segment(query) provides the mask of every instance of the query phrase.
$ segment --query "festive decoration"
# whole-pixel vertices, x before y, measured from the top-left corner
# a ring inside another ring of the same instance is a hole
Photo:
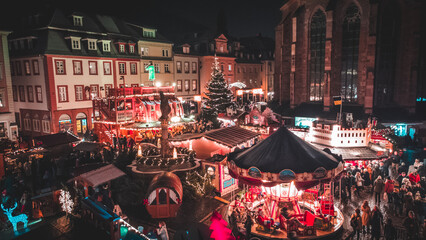
[[[200,174],[196,171],[189,173],[188,171],[186,174],[185,179],[185,183],[189,186],[193,188],[199,196],[203,196],[207,194],[208,192],[214,188],[211,183],[211,178],[206,172],[202,175]]]
[[[21,222],[24,224],[24,228],[27,228],[28,220],[28,216],[24,214],[17,215],[15,216],[11,216],[15,208],[16,210],[17,205],[16,201],[13,208],[4,208],[3,204],[1,204],[1,207],[5,214],[8,218],[12,225],[15,232],[17,232],[17,223]]]
[[[233,95],[231,90],[229,89],[223,74],[219,67],[217,58],[216,56],[213,64],[211,78],[206,87],[206,97],[203,98],[202,114],[202,118],[215,122],[218,115],[218,113],[226,113],[226,109],[230,107],[235,107],[235,102],[233,102]]]
[[[232,234],[232,231],[228,228],[227,227],[227,222],[222,218],[221,214],[216,211],[214,211],[211,218],[211,224],[209,228],[212,232],[210,236],[211,239],[220,240],[235,240],[235,238]]]
[[[74,202],[72,201],[71,196],[69,192],[61,189],[59,199],[62,209],[62,210],[66,212],[66,214],[70,214],[72,211],[74,206]]]

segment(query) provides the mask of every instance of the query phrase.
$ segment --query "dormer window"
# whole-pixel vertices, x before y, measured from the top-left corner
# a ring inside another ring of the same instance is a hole
[[[110,41],[108,40],[102,40],[102,48],[103,52],[110,52]]]
[[[80,39],[82,38],[78,37],[70,37],[71,41],[71,48],[75,50],[80,50],[81,48]]]
[[[97,50],[97,47],[96,40],[92,39],[88,39],[88,50]]]
[[[73,22],[74,26],[83,26],[83,17],[79,16],[73,16]]]
[[[183,53],[188,54],[190,53],[190,47],[188,46],[183,46]]]
[[[120,43],[119,45],[119,49],[120,53],[124,53],[125,51],[125,45]]]
[[[148,29],[144,28],[143,31],[143,37],[154,38],[155,38],[155,34],[156,36],[155,31],[156,33],[155,29]]]
[[[129,49],[130,53],[134,53],[135,51],[135,46],[136,45],[133,44],[129,45]]]

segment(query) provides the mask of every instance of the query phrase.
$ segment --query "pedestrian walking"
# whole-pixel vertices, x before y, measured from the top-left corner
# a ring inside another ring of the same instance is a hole
[[[390,177],[387,177],[387,179],[385,185],[384,191],[387,196],[388,203],[392,203],[393,201],[392,197],[393,197],[394,188],[394,184],[393,179],[392,181]]]
[[[363,234],[369,233],[370,231],[370,227],[371,213],[371,209],[368,204],[368,202],[369,201],[365,200],[361,207],[362,215],[362,222]]]
[[[384,227],[384,234],[385,240],[396,240],[397,235],[396,230],[392,223],[392,219],[390,218],[388,218]]]
[[[360,238],[360,233],[362,229],[362,220],[359,207],[355,211],[355,212],[351,217],[350,224],[353,229],[353,231],[350,235],[350,238],[353,238],[356,234],[357,236],[357,240],[361,239]]]
[[[411,240],[417,240],[419,236],[419,225],[417,220],[413,211],[411,211],[408,213],[408,217],[405,218],[403,222],[403,226],[405,227],[408,239]]]
[[[382,194],[384,190],[385,185],[383,181],[381,176],[378,176],[374,183],[374,187],[375,203],[380,205],[381,197]]]
[[[246,238],[249,239],[251,235],[251,229],[254,222],[250,214],[250,213],[247,212],[247,215],[246,220],[244,224],[244,226],[246,230]]]
[[[363,186],[363,181],[364,181],[360,173],[361,172],[356,172],[355,177],[356,186],[354,187],[356,187],[355,192],[356,193],[359,198],[360,196],[360,192]]]
[[[400,191],[396,188],[394,188],[394,191],[392,195],[394,206],[395,216],[402,215],[403,206],[402,197],[400,195]]]
[[[383,218],[383,216],[378,207],[379,206],[375,206],[372,212],[371,219],[371,232],[372,238],[373,240],[375,239],[379,240],[381,235],[381,229]]]

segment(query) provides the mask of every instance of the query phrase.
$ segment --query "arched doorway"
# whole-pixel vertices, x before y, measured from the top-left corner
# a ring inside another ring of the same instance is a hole
[[[83,135],[87,130],[87,118],[86,114],[82,113],[78,113],[76,116],[76,130],[78,135]]]
[[[59,118],[59,131],[63,132],[66,131],[72,131],[72,124],[71,117],[67,114],[62,114]]]

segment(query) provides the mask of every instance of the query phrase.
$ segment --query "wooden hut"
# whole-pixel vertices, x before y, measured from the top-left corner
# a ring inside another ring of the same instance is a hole
[[[170,172],[164,172],[155,176],[151,182],[148,188],[148,192],[146,208],[152,218],[163,218],[176,217],[177,212],[180,206],[183,195],[183,191],[182,184],[178,176]]]

